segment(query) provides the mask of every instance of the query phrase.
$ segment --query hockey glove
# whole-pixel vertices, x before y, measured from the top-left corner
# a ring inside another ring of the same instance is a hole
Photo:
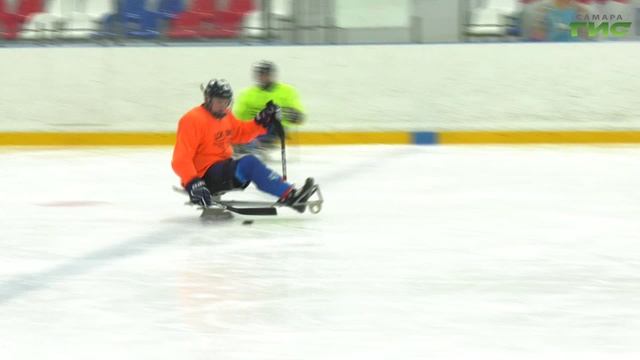
[[[212,203],[211,194],[204,181],[200,178],[196,178],[187,184],[186,189],[190,197],[190,200],[193,204],[205,206],[210,206]]]
[[[266,105],[264,109],[259,112],[255,118],[255,122],[259,125],[266,129],[268,129],[274,121],[281,121],[281,110],[279,106],[273,103],[273,101],[269,101]]]
[[[283,107],[282,110],[283,115],[285,120],[293,124],[300,124],[303,122],[304,116],[301,112],[293,108],[289,107]]]

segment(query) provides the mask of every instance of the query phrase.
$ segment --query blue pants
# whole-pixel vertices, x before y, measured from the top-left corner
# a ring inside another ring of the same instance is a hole
[[[230,159],[219,162],[209,168],[206,173],[204,179],[207,186],[212,193],[216,193],[241,188],[246,188],[250,183],[254,183],[259,190],[273,195],[279,198],[283,196],[292,186],[291,184],[284,182],[281,176],[269,168],[256,157],[253,155],[248,155],[236,160]]]

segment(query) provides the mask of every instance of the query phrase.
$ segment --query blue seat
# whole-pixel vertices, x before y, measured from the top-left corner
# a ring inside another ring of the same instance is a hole
[[[147,9],[147,0],[120,0],[120,4],[119,13],[124,26],[126,36],[139,37],[156,37],[160,34],[157,27],[158,13]]]
[[[183,0],[161,0],[158,6],[157,12],[162,18],[167,19],[173,19],[177,18],[179,14],[185,10],[185,6],[184,5]]]
[[[159,15],[157,12],[148,10],[147,5],[148,0],[117,0],[118,8],[116,13],[111,14],[104,19],[103,24],[103,31],[102,36],[114,36],[123,35],[132,37],[151,38],[159,36],[158,25]]]
[[[160,0],[157,4],[157,9],[149,9],[149,3],[153,3],[153,1],[143,0],[118,0],[118,8],[117,12],[106,17],[103,23],[103,36],[114,36],[123,35],[131,37],[144,38],[153,38],[160,35],[160,29],[166,21],[177,18],[180,13],[184,11],[184,0]]]

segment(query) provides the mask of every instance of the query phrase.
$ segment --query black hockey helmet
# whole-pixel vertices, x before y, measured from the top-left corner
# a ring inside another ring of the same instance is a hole
[[[208,99],[215,97],[218,98],[222,98],[231,100],[233,97],[233,93],[232,89],[230,85],[226,80],[222,79],[213,79],[208,82],[206,86],[203,86],[203,90],[205,98]]]
[[[275,73],[276,69],[275,65],[272,61],[263,60],[258,62],[253,65],[254,72],[258,73],[259,74],[271,74]]]

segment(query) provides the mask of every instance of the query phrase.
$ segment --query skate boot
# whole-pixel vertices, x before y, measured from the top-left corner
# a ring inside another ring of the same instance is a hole
[[[306,203],[309,198],[315,193],[316,187],[313,178],[307,178],[302,188],[298,189],[292,189],[281,198],[279,202],[291,207],[300,213],[304,213],[307,207]]]

